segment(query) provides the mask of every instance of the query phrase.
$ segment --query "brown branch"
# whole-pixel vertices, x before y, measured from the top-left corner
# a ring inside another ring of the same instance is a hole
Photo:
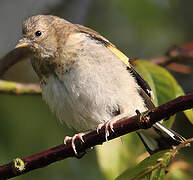
[[[174,71],[175,72],[186,74],[190,74],[192,72],[192,68],[191,67],[187,65],[181,64],[174,62],[169,63],[166,67],[167,68],[170,70]]]
[[[192,72],[192,68],[186,65],[187,66],[180,64],[180,63],[184,63],[184,61],[189,59],[193,59],[193,42],[191,42],[182,46],[174,46],[168,49],[168,50],[164,56],[156,58],[151,59],[151,61],[152,63],[166,67],[171,70],[182,73],[188,74]],[[179,63],[177,63],[178,61]]]
[[[28,49],[20,47],[21,48],[18,48],[14,49],[7,54],[2,58],[0,60],[0,76],[3,76],[6,71],[15,64],[24,59],[29,57],[30,55],[30,51],[29,53]]]
[[[192,93],[185,96],[181,96],[158,107],[154,108],[154,110],[147,115],[146,121],[140,120],[139,116],[136,115],[132,117],[127,117],[123,118],[119,121],[114,124],[114,129],[115,133],[111,132],[108,138],[110,140],[131,132],[135,131],[139,129],[145,129],[150,127],[156,122],[162,119],[175,114],[180,111],[183,111],[187,109],[193,108],[193,93]],[[5,179],[21,175],[30,171],[34,169],[41,168],[50,164],[57,161],[70,157],[76,157],[72,148],[71,143],[67,143],[66,145],[63,144],[31,156],[21,159],[18,158],[11,162],[5,165],[0,166],[0,179]],[[75,141],[77,153],[78,151],[81,158],[84,155],[87,149],[101,144],[105,141],[105,130],[103,126],[101,130],[98,134],[96,131],[97,130],[91,131],[83,136],[84,142],[85,143],[81,143],[77,138]]]
[[[165,54],[165,56],[154,58],[150,61],[152,62],[159,65],[165,66],[169,64],[171,62],[177,61],[180,62],[180,61],[183,62],[184,60],[191,59],[193,58],[193,42],[187,44],[186,45],[180,46],[174,46],[168,49],[168,50]]]

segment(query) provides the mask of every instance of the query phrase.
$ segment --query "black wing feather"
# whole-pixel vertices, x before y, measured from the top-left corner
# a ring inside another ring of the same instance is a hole
[[[153,99],[153,94],[151,89],[147,82],[142,78],[140,74],[136,71],[132,65],[129,66],[131,67],[127,69],[132,73],[136,80],[138,84],[143,90],[143,92],[144,90],[146,94],[152,99]]]

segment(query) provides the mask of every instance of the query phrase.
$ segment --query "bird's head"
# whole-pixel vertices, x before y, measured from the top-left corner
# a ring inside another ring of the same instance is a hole
[[[16,48],[24,47],[30,49],[35,57],[40,59],[49,58],[53,58],[57,56],[58,56],[58,52],[57,52],[60,47],[61,36],[63,37],[63,41],[65,41],[65,34],[61,33],[64,32],[67,25],[68,27],[70,23],[58,17],[49,15],[36,15],[38,16],[33,16],[29,18],[23,23],[23,27],[22,30],[23,36],[22,38],[17,45]]]
[[[20,48],[24,48],[29,50],[31,53],[32,59],[31,57],[32,63],[32,64],[35,70],[39,77],[43,74],[49,74],[51,70],[52,71],[54,70],[55,66],[57,66],[59,62],[58,61],[63,54],[64,49],[64,45],[70,33],[74,31],[75,30],[74,25],[67,21],[61,18],[55,16],[49,15],[36,15],[38,16],[33,16],[29,18],[23,23],[23,27],[22,30],[23,36],[22,38],[16,46],[16,49]]]

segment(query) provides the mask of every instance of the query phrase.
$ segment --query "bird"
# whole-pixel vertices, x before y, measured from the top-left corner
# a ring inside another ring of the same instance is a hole
[[[22,28],[22,36],[15,48],[27,48],[30,52],[30,59],[34,70],[39,78],[43,100],[45,100],[51,110],[62,123],[65,122],[70,127],[75,129],[78,133],[71,137],[64,138],[64,143],[71,139],[73,149],[75,154],[77,153],[74,141],[78,137],[84,144],[84,132],[97,129],[98,132],[103,124],[106,128],[106,139],[108,140],[109,131],[113,131],[113,124],[121,117],[127,115],[132,116],[139,112],[150,111],[155,107],[152,101],[153,94],[149,85],[130,63],[130,59],[119,50],[111,42],[95,31],[87,27],[78,24],[74,24],[62,18],[51,15],[36,15],[30,17],[24,21]],[[185,141],[186,139],[174,131],[165,127],[160,122],[156,122],[151,128],[136,131],[145,146],[146,150],[151,154],[163,150],[172,148]]]

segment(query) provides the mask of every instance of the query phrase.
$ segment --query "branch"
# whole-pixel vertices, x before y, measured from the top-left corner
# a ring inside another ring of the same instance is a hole
[[[151,127],[154,123],[174,114],[180,111],[183,111],[187,109],[193,108],[193,93],[187,95],[179,97],[160,106],[155,108],[147,115],[145,119],[140,119],[138,115],[123,118],[119,121],[114,124],[114,132],[116,133],[110,132],[108,139],[110,140],[121,136],[139,129],[145,129]],[[76,157],[73,150],[70,142],[65,145],[63,144],[31,156],[22,159],[18,158],[11,162],[7,164],[0,167],[0,179],[5,179],[21,175],[35,169],[44,167],[54,162],[70,157]],[[95,130],[85,134],[83,137],[85,143],[81,143],[77,138],[75,141],[77,153],[78,151],[81,158],[84,155],[87,149],[101,144],[105,141],[105,129],[103,126],[99,133]]]
[[[26,94],[30,95],[39,94],[41,93],[41,90],[39,84],[31,83],[30,84],[20,83],[13,82],[0,80],[0,91],[1,93],[10,94]]]
[[[11,67],[20,61],[24,60],[24,59],[29,57],[30,55],[30,53],[28,49],[26,48],[21,47],[19,48],[14,49],[7,54],[2,58],[0,60],[0,76],[3,76],[6,71]]]
[[[184,63],[184,61],[189,59],[193,59],[193,42],[191,42],[182,46],[174,46],[168,49],[168,50],[164,56],[156,58],[151,59],[151,61],[152,63],[166,67],[171,70],[182,73],[188,74],[192,72],[192,68],[189,66],[177,63],[178,62]]]

